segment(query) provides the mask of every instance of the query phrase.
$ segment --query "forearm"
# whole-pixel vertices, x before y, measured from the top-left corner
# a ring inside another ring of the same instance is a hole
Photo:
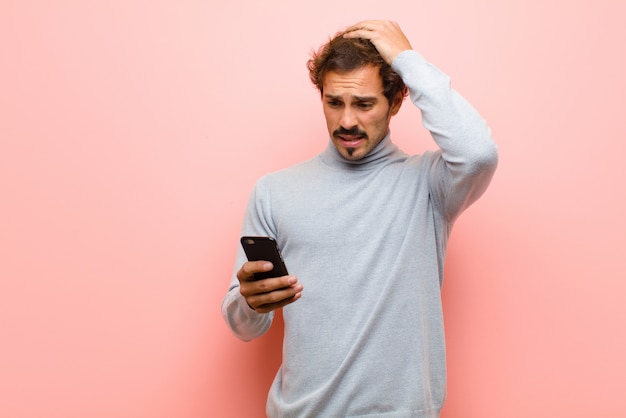
[[[478,198],[485,190],[495,170],[497,163],[497,148],[491,136],[491,131],[482,117],[458,92],[451,88],[449,77],[427,61],[416,51],[405,51],[394,60],[392,66],[402,77],[409,90],[412,102],[421,110],[423,126],[430,131],[435,142],[440,147],[441,159],[435,168],[432,178],[434,194],[441,193],[439,199],[446,214],[453,217]]]
[[[223,300],[222,305],[222,315],[232,332],[240,339],[244,341],[249,341],[262,335],[270,328],[273,320],[273,312],[262,314],[255,311],[248,306],[245,300],[239,292],[239,287],[235,286],[229,291]]]
[[[496,147],[491,137],[491,132],[485,121],[471,105],[457,92],[450,85],[450,78],[434,66],[426,61],[417,51],[405,51],[396,58],[391,66],[398,72],[409,89],[411,100],[422,111],[422,122],[425,128],[430,131],[435,141],[442,151],[444,160],[453,164],[479,164],[483,163],[492,164],[497,157]]]

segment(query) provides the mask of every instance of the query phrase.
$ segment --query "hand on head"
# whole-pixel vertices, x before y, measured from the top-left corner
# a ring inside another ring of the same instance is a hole
[[[403,51],[412,49],[411,44],[396,22],[381,20],[366,20],[357,23],[351,26],[346,29],[343,36],[347,38],[361,38],[370,40],[387,63],[391,64],[396,57]]]

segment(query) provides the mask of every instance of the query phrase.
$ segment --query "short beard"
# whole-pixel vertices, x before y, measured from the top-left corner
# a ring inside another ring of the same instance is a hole
[[[337,128],[333,133],[333,137],[337,138],[341,135],[346,135],[363,136],[361,137],[366,138],[368,137],[366,132],[360,130],[356,127],[354,127],[350,129],[345,129],[342,127]]]
[[[350,129],[346,129],[342,127],[340,127],[333,132],[333,136],[337,139],[342,135],[351,135],[360,136],[366,139],[368,138],[367,133],[358,129],[358,127],[354,127]],[[356,150],[356,148],[350,147],[345,150],[351,158]]]

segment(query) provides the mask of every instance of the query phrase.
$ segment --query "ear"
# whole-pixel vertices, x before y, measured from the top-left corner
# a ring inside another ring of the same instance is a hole
[[[395,116],[398,112],[400,109],[404,99],[403,91],[399,91],[395,96],[390,109],[390,116]]]

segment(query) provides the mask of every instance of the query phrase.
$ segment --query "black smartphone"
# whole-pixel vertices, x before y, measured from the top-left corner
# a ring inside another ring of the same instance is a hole
[[[253,274],[256,280],[284,276],[288,274],[287,269],[285,265],[277,243],[274,238],[264,236],[260,237],[252,236],[243,236],[240,241],[242,246],[249,261],[256,261],[260,260],[269,261],[273,264],[273,268],[271,271]]]

